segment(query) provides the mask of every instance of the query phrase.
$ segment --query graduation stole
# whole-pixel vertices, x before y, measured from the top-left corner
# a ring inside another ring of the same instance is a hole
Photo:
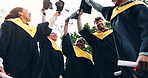
[[[74,46],[73,49],[74,47],[74,51],[76,55],[76,57],[83,57],[87,59],[88,59],[93,62],[92,57],[92,55],[82,50],[78,47]]]
[[[11,21],[23,29],[24,29],[33,39],[36,33],[37,29],[37,28],[33,26],[31,26],[24,24],[22,20],[19,18],[15,18],[13,19],[8,19],[8,21]]]
[[[129,3],[121,7],[118,7],[118,6],[114,8],[112,13],[111,17],[110,21],[111,20],[119,14],[124,11],[131,7],[136,5],[143,4],[145,5],[145,3],[140,1],[136,1]]]
[[[102,40],[114,31],[112,30],[108,30],[104,32],[96,32],[92,34],[94,35],[100,39]]]
[[[58,46],[55,42],[56,41],[51,40],[53,39],[48,38],[51,42],[52,43],[52,47],[56,50],[58,50],[62,52],[62,49],[59,47]]]

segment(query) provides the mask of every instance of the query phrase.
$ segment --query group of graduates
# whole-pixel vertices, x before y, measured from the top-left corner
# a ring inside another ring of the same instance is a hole
[[[148,33],[147,35],[148,29],[148,25],[147,21],[148,21],[147,15],[148,10],[147,6],[143,3],[138,1],[118,0],[111,0],[116,5],[112,7],[104,7],[98,3],[97,3],[92,0],[84,0],[90,6],[91,6],[98,11],[102,13],[102,14],[106,20],[111,21],[111,25],[114,30],[109,30],[105,28],[105,23],[101,17],[96,17],[94,21],[95,27],[98,31],[94,33],[90,33],[88,29],[82,26],[81,20],[81,16],[83,13],[83,9],[80,10],[77,17],[77,26],[79,34],[86,40],[93,50],[92,55],[82,50],[85,46],[85,41],[79,37],[75,42],[75,46],[72,45],[71,39],[68,32],[68,19],[65,20],[64,31],[62,42],[62,50],[55,42],[57,39],[57,34],[54,32],[52,32],[52,28],[56,18],[62,14],[58,11],[46,22],[46,14],[44,8],[42,10],[43,15],[42,18],[42,22],[37,27],[31,26],[26,22],[31,21],[31,14],[25,9],[21,7],[17,7],[11,10],[9,14],[5,18],[4,22],[2,23],[0,33],[1,31],[0,38],[0,71],[6,74],[8,74],[14,78],[138,78],[148,78]],[[116,65],[119,59],[130,61],[137,61],[136,72],[132,68],[124,67],[120,67]],[[63,55],[67,56],[66,57],[66,67],[64,70],[64,60]],[[117,75],[113,73],[118,71],[121,71],[121,73]]]

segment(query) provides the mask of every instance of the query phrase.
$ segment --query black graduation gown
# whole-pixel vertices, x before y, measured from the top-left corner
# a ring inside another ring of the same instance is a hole
[[[117,66],[117,59],[118,61],[117,55],[115,49],[114,40],[113,42],[113,37],[112,33],[110,34],[102,40],[95,36],[96,35],[91,34],[89,30],[84,27],[84,29],[79,32],[82,37],[87,41],[89,45],[91,45],[93,52],[92,52],[94,64],[94,78],[113,78],[115,77],[113,73],[120,70],[119,69]]]
[[[52,46],[52,44],[50,40],[46,37],[47,38],[42,39],[42,41],[40,43],[40,52],[41,56],[40,54],[42,61],[43,65],[44,63],[42,75],[41,78],[59,78],[59,75],[63,75],[64,69],[64,58],[62,52],[58,50],[55,50]]]
[[[76,57],[76,55],[73,48],[71,40],[69,36],[69,34],[65,35],[67,36],[63,36],[62,45],[62,50],[64,54],[67,58],[66,63],[66,68],[64,74],[64,78],[92,78],[93,66],[92,60],[91,62],[90,60],[83,57]]]
[[[38,68],[39,71],[35,71],[37,70],[36,67],[38,65],[39,61],[39,55],[37,46],[37,42],[39,39],[39,37],[48,36],[51,31],[52,30],[48,28],[48,23],[43,23],[38,25],[36,34],[35,35],[33,39],[24,29],[23,29],[14,23],[10,21],[6,21],[2,24],[1,31],[2,29],[2,33],[0,39],[0,57],[2,57],[4,61],[3,63],[4,65],[4,71],[5,69],[6,73],[10,73],[13,78],[38,78],[39,73],[40,75],[40,68]],[[42,33],[41,31],[42,29]]]
[[[129,61],[136,61],[138,57],[140,52],[148,52],[148,33],[147,35],[148,31],[148,9],[145,5],[139,4],[141,5],[136,5],[131,7],[124,11],[119,14],[111,20],[111,25],[114,31],[115,37],[116,42],[119,54],[120,54],[120,58]],[[114,8],[114,7],[104,7],[102,11],[103,16],[104,16],[109,22]],[[137,71],[138,72],[137,77],[142,78],[148,78],[148,76],[146,76],[146,74],[148,75],[148,72],[142,73],[140,70],[139,72]],[[128,2],[130,3],[133,1]]]

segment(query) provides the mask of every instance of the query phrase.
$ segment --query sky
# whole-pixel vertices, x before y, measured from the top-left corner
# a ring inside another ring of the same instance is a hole
[[[7,15],[10,11],[11,10],[16,7],[22,7],[28,10],[31,14],[31,22],[29,22],[30,26],[37,26],[38,23],[41,23],[42,17],[41,8],[42,10],[43,4],[43,0],[0,0],[0,9],[4,9],[6,11]],[[63,31],[63,26],[65,22],[65,19],[68,17],[74,12],[79,9],[79,8],[81,1],[82,0],[63,0],[65,3],[64,8],[61,14],[56,21],[54,26],[53,31],[57,32],[57,33],[59,37],[57,42],[59,46],[61,41],[60,39],[60,35],[61,37],[63,33],[60,33],[59,30]],[[83,24],[87,23],[91,26],[94,26],[93,21],[95,17],[100,16],[102,17],[101,13],[98,12],[92,8],[92,13],[90,14],[83,13],[82,18],[82,24],[85,25]],[[56,8],[55,3],[59,0],[49,0],[51,1],[53,5],[53,9],[52,10],[50,9],[46,10],[46,15],[47,17],[46,16],[47,21],[50,17],[52,17],[56,11]],[[76,20],[73,19],[68,22],[72,23],[73,21],[73,25],[69,25],[69,32],[71,33],[76,31],[77,33],[77,28],[76,24],[77,24]],[[110,1],[112,0],[94,0],[94,1],[99,3],[104,6],[111,6],[115,5]],[[66,8],[67,10],[68,8],[69,12],[65,11]],[[4,14],[3,16],[5,16]]]

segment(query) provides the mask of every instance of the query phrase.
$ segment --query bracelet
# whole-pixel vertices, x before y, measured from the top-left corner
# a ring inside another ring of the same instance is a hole
[[[42,14],[46,16],[46,13],[44,13]]]

